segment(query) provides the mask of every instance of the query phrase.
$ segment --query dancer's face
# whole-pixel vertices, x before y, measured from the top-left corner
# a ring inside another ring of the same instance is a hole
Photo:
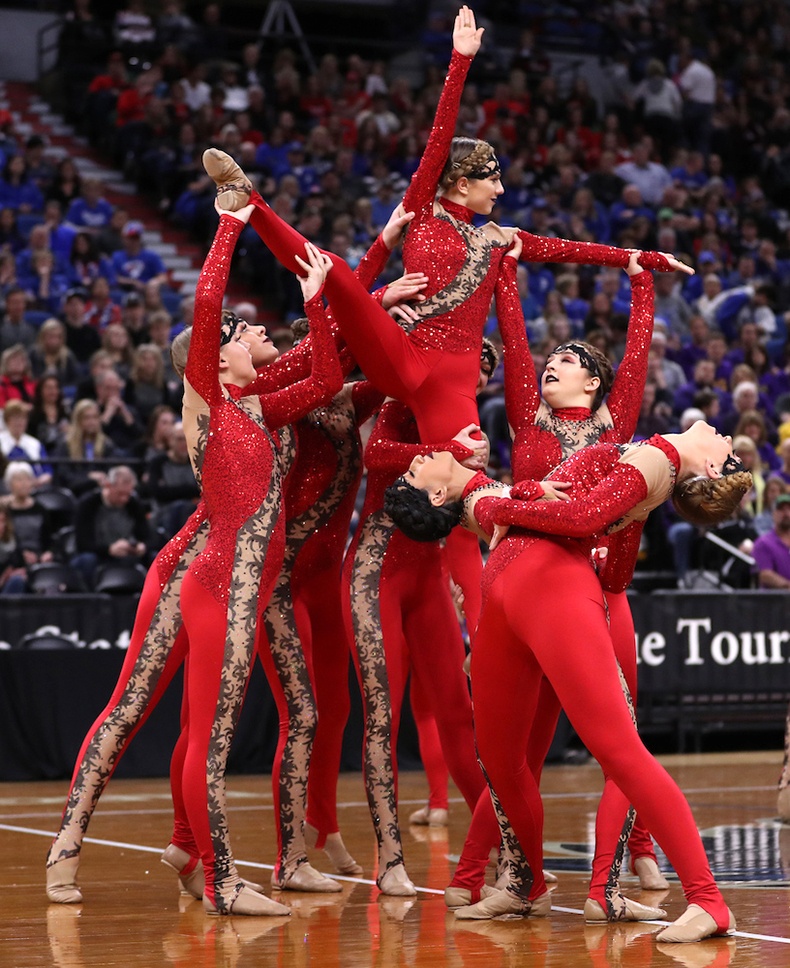
[[[466,186],[466,193],[464,203],[470,210],[479,215],[490,215],[499,196],[503,194],[504,190],[499,172],[482,179],[463,179]]]
[[[451,482],[453,466],[456,460],[448,450],[427,455],[417,455],[411,463],[409,469],[403,477],[406,482],[418,489],[425,490],[433,504],[440,505],[444,503],[447,489]]]
[[[221,362],[225,364],[225,370],[230,382],[238,386],[245,386],[255,380],[257,374],[253,363],[249,345],[237,333],[230,341],[223,346],[220,356]]]
[[[716,478],[721,476],[725,461],[729,458],[733,457],[732,440],[731,436],[723,436],[711,425],[702,420],[697,420],[683,435],[698,448],[705,461],[709,476]]]
[[[541,380],[541,393],[546,402],[554,409],[570,405],[596,389],[600,384],[600,378],[592,376],[582,364],[578,356],[571,350],[564,350],[559,353],[553,353],[548,356]]]
[[[279,357],[279,351],[268,336],[266,328],[261,325],[251,325],[244,321],[238,327],[241,339],[249,346],[253,364],[256,369],[269,364]]]

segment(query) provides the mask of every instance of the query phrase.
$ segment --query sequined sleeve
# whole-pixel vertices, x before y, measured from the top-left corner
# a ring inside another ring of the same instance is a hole
[[[433,203],[439,180],[448,157],[451,143],[455,130],[458,110],[465,80],[473,59],[453,50],[448,72],[437,107],[433,126],[419,165],[406,191],[403,202],[406,211],[411,212]]]
[[[370,290],[378,277],[382,272],[391,254],[380,234],[374,241],[353,272],[365,290]]]
[[[624,355],[616,374],[614,382],[606,402],[612,417],[618,439],[623,442],[630,440],[635,432],[639,416],[647,375],[648,356],[653,326],[654,292],[652,275],[648,270],[631,277],[631,308]]]
[[[323,305],[323,295],[320,291],[305,304],[305,309],[310,325],[312,341],[312,369],[309,377],[293,385],[276,392],[261,397],[263,416],[271,430],[301,418],[317,407],[328,404],[342,387],[343,379],[335,342]]]
[[[222,215],[210,250],[202,267],[195,291],[195,308],[192,335],[185,370],[185,379],[207,404],[212,405],[221,401],[222,395],[219,379],[219,360],[222,304],[229,274],[235,244],[244,226],[240,220],[229,215]]]
[[[385,397],[369,380],[354,382],[352,389],[352,404],[354,409],[357,426],[363,424],[375,413],[380,410],[383,404]]]
[[[634,465],[617,463],[597,485],[584,494],[566,501],[544,501],[526,502],[515,500],[502,500],[493,512],[493,520],[498,524],[506,524],[555,535],[579,538],[600,534],[619,521],[638,504],[648,497],[648,487],[644,477]]]
[[[518,234],[523,244],[522,252],[520,257],[521,261],[545,263],[578,263],[590,265],[601,265],[625,268],[630,257],[630,252],[625,249],[597,243],[583,242],[537,236],[518,229]]]
[[[603,569],[598,575],[603,589],[610,592],[622,592],[629,586],[633,578],[639,551],[644,522],[636,521],[625,528],[611,535],[608,540],[608,552]]]
[[[502,261],[495,291],[498,323],[504,346],[504,369],[505,403],[508,420],[516,434],[526,425],[533,424],[540,401],[538,384],[533,360],[529,348],[524,318],[517,286],[517,262],[507,255]]]
[[[428,454],[439,451],[450,451],[457,460],[462,461],[472,456],[472,452],[456,441],[428,444],[409,442],[415,439],[417,431],[413,416],[405,405],[397,401],[390,401],[382,407],[366,447],[364,456],[365,464],[370,470],[381,471],[396,474],[404,474],[415,456]]]

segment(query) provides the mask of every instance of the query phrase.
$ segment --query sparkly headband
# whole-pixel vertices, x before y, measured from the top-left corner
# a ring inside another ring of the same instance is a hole
[[[600,377],[599,367],[594,358],[582,344],[575,342],[568,342],[560,344],[552,350],[549,356],[568,351],[574,353],[579,359],[582,366],[595,376]]]
[[[488,161],[484,167],[474,169],[465,175],[466,179],[479,180],[483,180],[488,178],[493,175],[497,175],[501,174],[501,167],[495,155]]]
[[[228,310],[223,310],[221,318],[221,331],[220,346],[223,347],[232,341],[240,324],[245,322],[243,318]]]

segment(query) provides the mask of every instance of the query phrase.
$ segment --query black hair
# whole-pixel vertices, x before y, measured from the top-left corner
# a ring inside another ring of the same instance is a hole
[[[430,501],[427,491],[412,486],[401,476],[386,489],[384,497],[384,509],[399,529],[411,540],[422,542],[436,541],[446,537],[455,526],[460,523],[463,507],[461,500],[453,501],[440,506],[433,505]]]

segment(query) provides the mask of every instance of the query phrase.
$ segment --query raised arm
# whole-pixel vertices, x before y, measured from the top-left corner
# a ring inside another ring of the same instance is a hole
[[[405,473],[414,457],[444,450],[450,451],[460,463],[474,456],[474,450],[458,441],[461,434],[451,441],[432,444],[424,444],[413,441],[417,433],[413,416],[407,407],[398,401],[388,401],[382,408],[372,431],[365,450],[364,461],[369,470],[389,472],[395,475]]]
[[[653,328],[654,314],[654,292],[652,274],[647,270],[639,271],[638,253],[632,253],[628,266],[631,285],[631,307],[624,356],[617,370],[613,384],[607,399],[607,405],[620,441],[625,442],[633,438],[638,420],[647,376],[648,356]]]
[[[523,246],[521,257],[521,261],[548,263],[576,263],[609,266],[625,269],[630,257],[630,250],[598,243],[584,242],[537,236],[518,229],[516,234],[521,238]],[[666,272],[678,270],[693,274],[694,269],[663,252],[642,252],[639,262],[643,268]]]
[[[455,20],[453,36],[453,50],[449,68],[436,111],[434,123],[418,169],[414,174],[404,197],[404,206],[407,211],[414,211],[433,202],[441,174],[448,157],[451,143],[455,130],[459,105],[464,83],[473,58],[479,49],[484,28],[477,28],[472,11],[464,5]]]
[[[517,262],[521,247],[520,239],[516,236],[513,251],[503,258],[495,291],[498,323],[503,340],[505,403],[508,420],[516,433],[526,426],[533,424],[540,402],[539,388],[533,360],[529,348],[525,323],[517,286]]]
[[[328,404],[341,389],[343,378],[334,337],[323,306],[323,283],[333,263],[311,243],[305,243],[307,261],[296,257],[306,273],[305,277],[298,277],[305,297],[305,309],[312,334],[311,372],[309,377],[274,393],[260,397],[265,420],[270,428],[277,428],[305,416],[316,407]]]
[[[245,223],[238,213],[228,213],[222,212],[213,243],[204,263],[196,286],[193,330],[185,370],[185,379],[208,405],[219,403],[222,397],[219,379],[219,365],[222,304],[229,274],[232,256],[236,243]]]

